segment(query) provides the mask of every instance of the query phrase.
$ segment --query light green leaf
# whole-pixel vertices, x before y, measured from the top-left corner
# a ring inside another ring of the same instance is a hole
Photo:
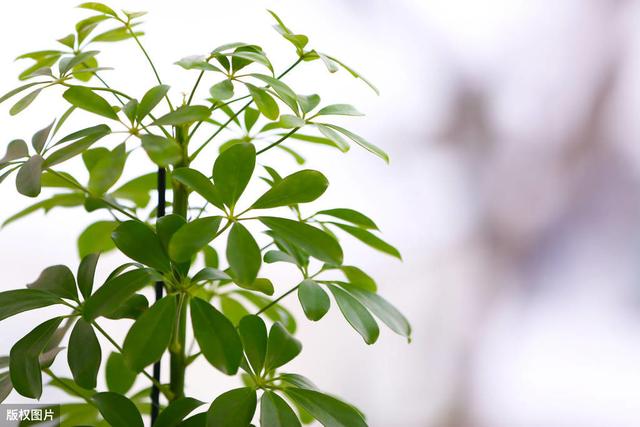
[[[115,244],[111,238],[112,231],[118,226],[118,223],[114,221],[98,221],[88,226],[80,235],[78,239],[78,246],[79,256],[82,257],[92,253],[100,253],[107,252],[115,248]]]
[[[78,300],[78,295],[76,289],[76,284],[74,276],[70,269],[63,265],[54,265],[43,270],[35,282],[32,283],[26,286],[31,289],[37,289],[49,292],[61,298],[70,299],[76,301]]]
[[[170,87],[166,85],[158,85],[148,90],[142,98],[139,104],[137,111],[137,119],[140,123],[161,101],[167,94]]]
[[[216,216],[200,218],[186,224],[177,231],[172,237],[169,243],[169,254],[172,260],[179,262],[186,262],[216,237],[221,221],[221,217]]]
[[[42,90],[42,88],[38,88],[25,96],[19,100],[9,109],[10,115],[14,116],[18,114],[24,110],[35,100]]]
[[[194,334],[197,341],[204,356],[210,364],[222,372],[228,375],[235,375],[239,367],[243,352],[242,344],[234,325],[221,313],[206,301],[198,298],[191,299],[191,315]]]
[[[361,213],[357,211],[352,209],[342,208],[337,208],[335,209],[323,210],[316,213],[316,215],[324,215],[331,216],[335,218],[341,219],[363,228],[370,229],[378,230],[378,227],[373,220]]]
[[[238,300],[225,296],[220,296],[220,305],[222,313],[235,325],[237,326],[242,318],[251,314],[249,312]]]
[[[292,115],[281,115],[279,122],[282,128],[288,129],[299,128],[305,126],[306,122],[305,120],[296,116]]]
[[[324,290],[314,281],[310,279],[306,279],[300,283],[298,289],[298,297],[307,318],[313,321],[318,321],[327,313],[330,307],[330,299]]]
[[[183,216],[176,214],[169,214],[157,219],[156,226],[156,231],[163,248],[168,251],[169,242],[176,231],[186,224],[186,220]]]
[[[113,231],[112,238],[115,244],[125,255],[134,260],[163,272],[171,270],[170,261],[166,254],[158,237],[149,226],[138,221],[131,220],[122,223]]]
[[[213,180],[220,195],[227,206],[233,207],[243,192],[250,180],[255,166],[255,160],[256,156],[255,147],[249,143],[240,143],[231,147],[219,155],[213,167]]]
[[[148,270],[141,269],[126,272],[109,280],[101,287],[89,298],[85,302],[83,309],[83,317],[89,321],[91,321],[102,315],[108,314],[114,311],[132,295],[152,282],[152,278]]]
[[[355,298],[341,289],[329,284],[329,288],[333,295],[344,317],[351,325],[363,338],[367,344],[373,344],[379,336],[379,328],[375,320],[366,308]]]
[[[295,338],[278,322],[277,322],[272,325],[269,334],[264,370],[268,372],[284,365],[296,357],[302,351],[302,344]]]
[[[39,195],[41,191],[41,177],[44,159],[39,155],[36,154],[28,159],[19,169],[16,178],[16,187],[19,193],[29,197],[35,197]]]
[[[279,108],[277,102],[273,98],[266,90],[255,86],[250,84],[246,84],[247,87],[258,109],[263,115],[269,119],[274,120],[278,119],[279,113]]]
[[[58,297],[48,292],[37,289],[19,289],[0,292],[0,321],[20,313],[31,310],[57,304],[63,303]]]
[[[333,104],[324,107],[317,112],[314,116],[331,115],[356,116],[363,116],[364,114],[360,112],[354,107],[348,104]]]
[[[28,146],[24,140],[13,140],[8,144],[5,155],[0,159],[0,165],[15,160],[29,156],[28,150]]]
[[[200,105],[194,105],[192,106],[183,106],[178,108],[174,111],[167,114],[157,119],[154,123],[154,125],[168,125],[175,126],[188,124],[197,121],[201,121],[209,118],[211,111],[208,107]]]
[[[256,390],[248,387],[231,390],[222,394],[215,399],[208,410],[206,427],[246,427],[250,424],[255,412],[257,404]]]
[[[68,89],[64,92],[63,96],[68,102],[77,107],[96,114],[115,120],[118,120],[117,114],[108,102],[103,98],[90,89],[82,86],[75,86]]]
[[[103,137],[109,134],[111,131],[109,127],[105,125],[100,125],[77,132],[66,137],[54,144],[57,145],[70,140],[70,138],[82,133],[87,135],[69,145],[59,149],[48,156],[44,163],[44,167],[50,167],[63,162],[77,155],[82,153],[92,145]]]
[[[157,302],[138,318],[129,331],[124,341],[123,348],[123,354],[125,361],[130,368],[137,372],[141,372],[145,367],[159,360],[169,344],[173,331],[177,307],[176,297],[172,296],[168,296],[161,299]]]
[[[297,95],[298,101],[304,113],[308,113],[314,109],[320,103],[320,99],[319,95],[315,94],[309,95]]]
[[[139,31],[132,34],[130,30],[124,26],[122,27],[118,27],[108,31],[102,33],[96,36],[92,40],[92,42],[116,42],[129,39],[135,36],[139,38],[145,34]]]
[[[113,351],[108,358],[105,370],[106,382],[108,390],[114,392],[122,394],[127,393],[134,384],[137,374],[126,365],[122,354]]]
[[[76,7],[80,8],[92,10],[108,15],[115,17],[117,17],[117,15],[115,11],[102,3],[96,2],[85,2]]]
[[[373,278],[371,277],[359,268],[354,266],[341,266],[340,269],[344,274],[349,282],[353,285],[368,291],[375,292],[377,289],[377,285]]]
[[[224,100],[232,98],[234,94],[234,87],[232,81],[227,79],[220,82],[212,86],[209,91],[212,99],[217,100]]]
[[[298,264],[295,258],[285,252],[276,250],[270,250],[265,253],[263,258],[266,263],[286,262],[291,263],[296,265]]]
[[[244,285],[249,285],[255,281],[261,266],[261,251],[255,240],[249,231],[241,224],[236,222],[232,227],[229,233],[226,254],[231,269],[234,273],[234,277],[237,282]]]
[[[326,125],[315,123],[316,128],[326,137],[333,142],[334,146],[335,146],[343,152],[347,152],[350,148],[349,143],[337,132],[331,128]]]
[[[207,201],[220,209],[223,209],[224,204],[220,194],[217,189],[209,179],[200,172],[194,169],[183,167],[174,170],[172,175],[175,180],[195,191]]]
[[[282,100],[286,104],[297,114],[298,110],[297,96],[293,90],[287,85],[280,80],[271,76],[266,75],[262,74],[249,74],[250,76],[261,80],[269,85],[276,93]]]
[[[99,253],[92,253],[83,257],[78,268],[77,279],[78,288],[85,299],[89,297],[92,292],[96,267],[99,259]]]
[[[122,174],[125,164],[127,156],[126,148],[124,143],[117,146],[111,151],[102,156],[90,170],[90,174],[88,186],[89,191],[94,195],[102,195],[116,183]]]
[[[221,270],[214,268],[209,267],[205,267],[193,276],[192,279],[193,282],[205,281],[226,280],[232,280],[228,274]]]
[[[36,132],[33,136],[31,142],[33,147],[37,153],[41,154],[42,151],[49,137],[51,131],[55,122],[55,119],[51,124],[44,128]]]
[[[260,375],[264,366],[267,348],[267,341],[268,339],[266,326],[264,322],[259,316],[250,315],[244,317],[240,320],[238,328],[246,356],[256,375]]]
[[[69,346],[67,352],[67,360],[75,382],[82,387],[90,390],[95,388],[97,384],[97,377],[101,361],[101,348],[92,326],[83,319],[79,319],[74,327],[69,340]]]
[[[400,252],[394,247],[370,232],[359,228],[344,224],[335,223],[331,223],[348,233],[369,246],[384,253],[391,255],[399,259],[402,259]]]
[[[162,167],[166,167],[180,162],[183,158],[183,152],[182,148],[174,138],[167,138],[151,134],[146,134],[141,136],[142,147],[153,162]]]
[[[376,155],[381,158],[386,162],[389,163],[389,157],[387,153],[378,147],[370,143],[362,137],[346,129],[336,125],[328,124],[323,124],[326,126],[341,133],[349,138],[365,149]]]
[[[112,392],[102,392],[94,395],[92,399],[107,423],[113,427],[144,427],[142,418],[135,404],[126,397],[120,394]]]
[[[318,171],[312,170],[301,170],[286,177],[277,183],[257,200],[251,207],[253,209],[264,209],[290,205],[301,203],[311,202],[321,196],[326,190],[329,184],[328,180],[323,174]]]
[[[284,390],[285,394],[325,426],[338,427],[367,427],[367,424],[358,411],[351,406],[333,397],[314,390],[293,387],[289,387]]]
[[[288,405],[286,401],[273,392],[266,390],[261,397],[260,418],[261,427],[300,427],[301,425],[299,420],[292,408]]]
[[[48,82],[34,82],[23,85],[11,90],[2,96],[0,98],[0,103],[1,103],[14,96],[19,93],[23,92],[25,90],[34,86],[39,85],[45,84]]]

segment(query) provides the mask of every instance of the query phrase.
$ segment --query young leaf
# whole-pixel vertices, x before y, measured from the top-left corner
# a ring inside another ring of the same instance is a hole
[[[95,404],[107,423],[113,427],[144,427],[142,418],[135,404],[126,397],[120,394],[112,392],[102,392],[94,395],[92,399]]]
[[[77,284],[81,294],[85,299],[89,297],[92,292],[96,267],[99,257],[99,253],[92,253],[94,254],[89,254],[83,257],[78,268],[77,277]]]
[[[20,313],[31,310],[57,304],[63,303],[58,297],[48,292],[37,289],[19,289],[0,292],[0,321]]]
[[[172,260],[179,262],[186,262],[216,237],[221,220],[219,216],[200,218],[186,224],[177,231],[172,237],[169,243],[169,254]]]
[[[161,101],[167,94],[170,87],[166,85],[158,85],[148,90],[143,97],[140,102],[138,106],[137,113],[137,118],[138,122],[142,121]]]
[[[298,110],[297,96],[293,90],[288,86],[280,80],[270,76],[262,74],[258,74],[254,73],[249,75],[260,80],[268,84],[287,105],[297,114]]]
[[[37,280],[27,286],[28,288],[41,290],[49,292],[59,297],[77,301],[78,297],[76,289],[76,283],[73,274],[69,268],[63,265],[54,265],[43,270]]]
[[[234,93],[234,87],[232,81],[227,79],[220,82],[212,86],[209,91],[212,99],[217,100],[224,100],[232,98]]]
[[[16,187],[19,193],[29,197],[35,197],[39,195],[41,191],[41,177],[44,159],[39,155],[34,155],[21,166],[16,177]]]
[[[111,238],[112,231],[118,226],[118,222],[112,221],[98,221],[88,226],[80,235],[78,239],[78,248],[79,256],[82,257],[92,253],[100,253],[107,252],[115,248],[115,244]]]
[[[286,329],[278,322],[275,322],[272,326],[269,333],[267,349],[264,368],[266,372],[270,371],[284,365],[296,357],[302,351],[302,344],[298,340],[288,333]]]
[[[28,146],[24,140],[13,140],[8,144],[5,155],[0,159],[0,165],[15,160],[29,156],[28,150]]]
[[[256,156],[255,147],[249,143],[240,143],[231,147],[219,155],[213,167],[213,179],[219,193],[227,206],[233,207],[243,192],[249,182],[255,166],[255,160]]]
[[[85,2],[76,7],[80,8],[92,10],[108,15],[115,17],[117,17],[117,15],[114,10],[107,6],[101,3],[97,2]]]
[[[265,253],[263,258],[266,263],[285,262],[291,263],[297,265],[297,260],[292,256],[285,252],[276,250],[270,250]]]
[[[360,413],[351,406],[333,397],[314,390],[292,387],[287,387],[284,391],[286,395],[310,414],[321,423],[326,426],[339,427],[367,427],[367,424]]]
[[[173,138],[167,138],[160,136],[150,134],[146,134],[141,136],[142,147],[153,162],[162,167],[166,167],[177,163],[181,161],[183,157],[182,148]]]
[[[77,107],[96,114],[115,120],[118,120],[117,114],[108,102],[103,98],[90,89],[83,86],[75,86],[68,89],[64,92],[63,96],[68,102]]]
[[[394,247],[370,232],[359,228],[344,224],[331,223],[343,230],[369,246],[375,249],[393,256],[399,259],[402,259],[400,252]]]
[[[133,371],[125,364],[123,356],[120,353],[112,352],[108,358],[105,370],[106,382],[108,390],[114,392],[122,394],[127,393],[134,384],[137,374]]]
[[[316,93],[311,95],[297,95],[298,101],[304,113],[308,113],[314,109],[320,102],[320,98]]]
[[[347,152],[350,148],[349,143],[337,132],[331,128],[326,125],[315,123],[316,128],[325,136],[331,141],[332,141],[334,146],[335,146],[343,152]]]
[[[277,103],[269,93],[264,89],[255,86],[250,84],[246,84],[252,98],[259,110],[263,115],[269,119],[274,120],[278,119],[279,113],[279,108]]]
[[[261,398],[260,415],[260,421],[261,427],[300,427],[301,425],[299,420],[292,408],[288,405],[286,401],[276,394],[268,390],[263,393]]]
[[[236,389],[223,393],[214,400],[209,409],[207,415],[207,423],[206,427],[246,427],[250,424],[255,412],[257,404],[256,390],[248,387]]]
[[[39,325],[17,342],[15,343],[10,352],[10,369],[11,381],[15,390],[24,397],[39,399],[42,393],[42,384],[41,369],[39,361],[39,356],[45,349],[48,343],[62,321],[62,317],[58,317],[49,320]]]
[[[197,341],[203,354],[209,363],[222,372],[228,375],[235,375],[239,367],[242,356],[242,344],[234,325],[221,313],[210,304],[202,299],[196,298],[191,300],[191,315],[194,334]]]
[[[285,239],[298,246],[315,258],[329,263],[338,265],[342,263],[343,255],[342,249],[336,239],[327,233],[305,223],[283,218],[271,217],[259,217],[260,221],[275,233]]]
[[[155,427],[175,427],[190,413],[205,403],[196,399],[188,397],[182,397],[170,403],[158,416],[153,425]]]
[[[254,315],[250,315],[242,318],[239,323],[239,331],[245,353],[250,364],[257,376],[260,375],[265,361],[267,346],[267,329],[265,323],[260,317]]]
[[[229,233],[226,253],[229,264],[234,274],[234,278],[241,284],[248,285],[252,283],[256,280],[261,264],[261,254],[260,249],[250,232],[241,224],[236,222],[232,227]]]
[[[83,319],[79,318],[73,330],[69,340],[69,347],[67,351],[67,360],[75,382],[83,388],[91,390],[95,388],[97,384],[97,377],[101,361],[101,348],[92,326]]]
[[[324,215],[331,216],[335,218],[341,219],[363,228],[370,229],[378,230],[377,226],[373,220],[361,213],[357,211],[352,209],[342,208],[337,208],[335,209],[323,210],[316,213],[316,215]]]
[[[193,106],[183,106],[178,108],[174,111],[167,114],[157,119],[154,123],[154,125],[168,125],[175,126],[188,124],[197,121],[201,121],[209,118],[211,111],[207,106],[195,105]]]
[[[286,177],[277,183],[257,200],[251,207],[253,209],[263,209],[309,202],[313,201],[322,195],[326,190],[329,184],[327,178],[321,173],[314,170],[301,170]]]
[[[307,318],[313,321],[318,321],[327,313],[330,307],[330,299],[324,290],[314,281],[310,279],[306,279],[300,283],[298,289],[298,297]]]
[[[132,295],[152,282],[152,278],[148,271],[143,269],[129,271],[110,279],[89,298],[85,302],[83,312],[83,317],[89,321],[91,321],[102,315],[110,313],[114,311]]]
[[[173,332],[173,328],[177,307],[176,298],[173,296],[168,296],[161,299],[157,302],[138,318],[129,331],[125,339],[123,346],[123,354],[125,361],[130,368],[137,372],[141,372],[145,367],[159,360],[169,344]]]
[[[324,107],[318,111],[315,115],[317,116],[328,115],[333,115],[356,116],[362,116],[364,115],[351,105],[347,104],[333,104]]]
[[[116,246],[126,255],[134,260],[163,272],[170,271],[170,261],[166,254],[158,237],[149,226],[138,221],[131,220],[122,223],[113,231],[112,238]]]
[[[222,210],[224,205],[220,194],[217,189],[209,179],[200,172],[194,169],[183,167],[174,170],[172,175],[175,180],[188,187],[197,193],[210,203]]]
[[[379,328],[375,320],[366,308],[355,298],[341,289],[331,285],[328,286],[333,295],[344,317],[351,325],[362,337],[367,344],[374,344],[379,335]]]

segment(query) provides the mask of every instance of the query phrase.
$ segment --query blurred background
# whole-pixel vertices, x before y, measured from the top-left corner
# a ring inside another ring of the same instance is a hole
[[[273,8],[293,30],[310,36],[310,46],[334,55],[356,68],[380,88],[379,98],[344,71],[330,75],[318,61],[288,75],[286,81],[300,93],[318,91],[326,102],[348,102],[367,113],[367,117],[348,122],[351,128],[391,153],[391,166],[355,147],[347,154],[304,146],[309,167],[325,170],[332,184],[326,196],[312,207],[351,207],[369,214],[404,255],[402,264],[346,239],[347,260],[378,278],[380,292],[405,313],[415,327],[412,344],[385,330],[377,344],[367,347],[334,309],[316,325],[299,316],[299,334],[305,349],[291,367],[363,409],[372,427],[622,427],[640,425],[640,149],[640,2],[631,0],[436,0],[264,1],[206,2],[201,0],[161,1],[110,1],[113,7],[148,11],[144,41],[175,97],[190,87],[194,76],[171,64],[184,56],[204,53],[220,44],[236,40],[260,43],[282,70],[295,54],[273,29],[265,7]],[[55,210],[46,215],[40,213],[0,230],[0,290],[12,289],[33,281],[45,266],[62,263],[75,268],[78,261],[75,237],[94,219],[79,210]],[[0,14],[0,93],[17,86],[17,73],[27,65],[12,62],[22,52],[50,48],[85,14],[73,8],[78,1],[10,2]],[[140,95],[154,83],[144,62],[131,42],[119,56],[107,45],[101,63],[119,67],[107,75],[115,86]],[[4,103],[0,115],[1,147],[14,138],[27,138],[65,108],[52,97],[39,100],[25,113],[12,120]],[[190,373],[188,393],[207,401],[236,384],[202,363]],[[0,323],[0,353],[4,353],[42,317],[44,310],[18,316]],[[11,179],[0,186],[1,220],[33,201],[17,195]],[[276,295],[295,284],[288,270],[276,270]],[[269,162],[294,171],[298,167],[290,159],[270,155]],[[57,390],[46,390],[43,402],[58,402],[67,398]],[[122,260],[111,254],[103,264],[103,277]],[[142,159],[130,176],[154,169]],[[114,322],[107,327],[122,338],[127,327]],[[294,297],[286,303],[295,313],[302,314]],[[63,356],[53,369],[65,370]],[[23,401],[14,393],[7,402]]]

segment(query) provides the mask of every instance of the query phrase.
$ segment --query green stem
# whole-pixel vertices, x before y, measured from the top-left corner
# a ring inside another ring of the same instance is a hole
[[[270,308],[275,305],[280,301],[298,289],[299,285],[296,285],[296,286],[289,290],[279,297],[259,310],[259,311],[254,314],[257,315],[261,314],[266,311]]]
[[[86,394],[67,383],[63,381],[52,372],[49,368],[46,368],[42,371],[47,374],[51,379],[57,383],[63,388],[69,391],[73,394],[76,395],[86,401],[90,405],[95,407],[96,405],[92,400],[84,395]]]
[[[278,145],[287,139],[295,133],[301,128],[297,127],[293,129],[290,132],[283,136],[279,139],[266,147],[256,152],[256,156],[257,155],[261,154]]]

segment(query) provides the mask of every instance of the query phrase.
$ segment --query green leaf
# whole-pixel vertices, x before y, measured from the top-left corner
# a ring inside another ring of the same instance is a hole
[[[157,119],[154,123],[154,125],[169,125],[173,126],[182,125],[204,120],[210,117],[211,111],[207,106],[195,105],[193,106],[183,106],[178,108],[174,111],[167,114]]]
[[[272,283],[269,279],[265,278],[257,278],[251,283],[236,283],[241,287],[245,289],[251,290],[263,293],[270,296],[274,294],[274,288]]]
[[[107,423],[113,427],[144,427],[142,418],[134,403],[124,396],[120,394],[112,392],[102,392],[94,395],[92,400],[95,404]]]
[[[190,260],[192,256],[198,252],[216,237],[221,221],[221,217],[216,216],[200,218],[186,224],[177,231],[172,237],[169,243],[169,254],[172,260],[179,262],[185,262]]]
[[[366,308],[355,298],[341,289],[331,285],[328,286],[333,295],[344,317],[351,325],[362,337],[367,344],[374,344],[379,335],[379,328],[375,320]]]
[[[378,95],[380,94],[378,89],[368,80],[361,75],[352,68],[348,66],[341,61],[334,57],[327,55],[319,53],[320,57],[326,62],[331,61],[338,64],[348,71],[352,76],[361,80],[366,84]]]
[[[325,136],[332,141],[335,146],[343,152],[347,152],[350,148],[349,143],[337,132],[331,128],[326,125],[315,123],[316,128]]]
[[[158,85],[148,90],[142,98],[139,104],[137,111],[137,118],[138,122],[142,121],[162,100],[167,94],[170,87],[166,85]]]
[[[8,372],[0,373],[0,403],[4,402],[4,401],[10,394],[13,389],[13,386],[11,382],[10,373]]]
[[[145,367],[159,360],[169,344],[173,331],[177,308],[176,298],[172,296],[168,296],[161,299],[157,302],[138,318],[128,332],[123,345],[123,354],[125,361],[130,368],[137,372],[141,372]]]
[[[140,294],[134,294],[129,297],[116,308],[112,311],[105,313],[105,317],[109,319],[116,320],[125,318],[130,319],[136,319],[148,309],[149,303],[146,297]]]
[[[24,140],[13,140],[8,144],[5,155],[0,159],[0,165],[15,160],[29,156],[28,150],[28,146]]]
[[[89,62],[91,65],[91,60],[95,61],[94,57],[100,52],[98,51],[85,51],[77,54],[71,57],[63,57],[59,62],[59,70],[61,75],[64,75],[78,65]]]
[[[156,231],[161,243],[163,248],[168,252],[168,248],[170,240],[177,230],[186,224],[186,219],[180,215],[176,214],[169,214],[157,219],[156,226]]]
[[[0,103],[1,103],[16,95],[17,94],[22,92],[27,89],[37,85],[45,84],[48,82],[34,82],[23,85],[11,90],[0,97]]]
[[[209,363],[222,372],[228,375],[235,375],[239,367],[243,352],[241,340],[234,326],[226,317],[207,302],[198,298],[191,299],[191,310],[192,324],[195,337],[203,354]]]
[[[261,254],[260,249],[250,232],[241,224],[236,222],[232,227],[229,233],[226,253],[229,264],[234,274],[234,278],[238,283],[246,285],[253,283],[256,279],[261,265]]]
[[[10,369],[11,381],[15,390],[24,397],[39,399],[42,393],[42,384],[41,369],[39,361],[39,356],[45,349],[48,343],[62,321],[62,317],[58,317],[49,320],[39,325],[17,342],[15,343],[10,352]]]
[[[268,306],[270,307],[261,313],[274,322],[281,322],[291,334],[295,333],[297,327],[295,319],[293,315],[286,308],[270,299],[261,295],[256,294],[256,293],[243,290],[235,292],[249,301],[259,309],[261,310]]]
[[[292,408],[288,405],[286,401],[276,394],[268,390],[263,393],[261,398],[260,415],[260,421],[261,427],[300,427],[301,424]]]
[[[14,116],[18,114],[24,110],[35,100],[42,90],[42,87],[31,92],[19,100],[9,109],[10,115]]]
[[[207,413],[203,412],[192,416],[180,423],[177,427],[206,427]]]
[[[299,104],[300,104],[301,108],[305,114],[313,110],[320,102],[320,98],[316,93],[311,95],[297,95]]]
[[[242,318],[239,323],[239,331],[243,347],[248,360],[256,375],[260,375],[264,365],[267,348],[267,329],[265,323],[259,316],[251,315]]]
[[[92,326],[83,319],[79,319],[74,327],[69,340],[69,346],[67,352],[67,360],[75,382],[82,387],[90,390],[95,388],[97,384],[97,377],[101,361],[101,348]]]
[[[156,189],[158,183],[157,174],[158,173],[154,172],[140,176],[124,184],[111,193],[112,196],[133,201],[138,207],[146,207],[151,198],[150,193]],[[167,187],[171,186],[170,176],[167,173]]]
[[[235,325],[237,326],[242,318],[251,314],[249,312],[238,300],[225,296],[220,296],[220,305],[222,313]]]
[[[370,232],[362,229],[344,224],[334,223],[330,223],[338,227],[369,246],[377,250],[395,257],[399,259],[402,259],[400,252],[394,247]]]
[[[81,86],[74,86],[64,92],[63,96],[68,102],[77,107],[96,114],[118,121],[118,117],[111,105],[103,98],[95,93],[91,89]]]
[[[269,333],[266,357],[265,362],[265,371],[268,372],[284,365],[296,357],[302,351],[302,344],[295,338],[278,322],[275,322],[272,326]]]
[[[92,292],[96,267],[99,259],[99,253],[92,253],[83,257],[78,268],[77,279],[78,288],[85,299],[89,297]]]
[[[317,116],[328,115],[333,115],[356,116],[362,116],[364,115],[351,105],[347,104],[333,104],[324,107],[318,111],[315,115]]]
[[[129,39],[135,37],[133,36],[140,37],[145,34],[142,32],[136,32],[132,34],[130,30],[124,26],[122,27],[118,27],[108,31],[102,33],[96,36],[92,40],[92,42],[116,42]]]
[[[373,220],[361,213],[357,211],[352,209],[342,208],[337,208],[335,209],[323,210],[316,213],[316,215],[324,215],[331,216],[335,218],[341,219],[363,228],[370,229],[378,230],[378,227]]]
[[[276,250],[270,250],[265,253],[263,258],[266,263],[286,262],[291,263],[297,265],[297,261],[294,257],[290,255],[285,252]]]
[[[70,299],[76,301],[78,300],[78,295],[76,289],[76,284],[74,276],[70,269],[63,265],[54,265],[43,270],[37,280],[27,286],[28,288],[41,290],[49,292],[61,298]]]
[[[250,84],[246,84],[252,98],[261,113],[267,118],[272,120],[276,120],[279,115],[279,108],[277,103],[269,93],[264,89],[255,86]]]
[[[139,103],[136,99],[130,99],[123,107],[123,112],[124,112],[126,116],[132,124],[134,123],[137,116],[137,111]]]
[[[100,135],[104,136],[110,132],[110,128],[106,125],[102,124],[94,126],[82,129],[78,131],[73,132],[64,137],[55,144],[56,145],[62,144],[69,141],[77,140],[84,137],[91,136]]]
[[[298,107],[297,96],[293,90],[287,85],[281,81],[276,78],[266,75],[253,73],[255,74],[249,74],[250,76],[261,80],[269,85],[276,93],[285,104],[287,104],[297,115],[298,111]]]
[[[57,150],[47,157],[44,163],[44,167],[50,167],[63,162],[77,155],[82,153],[103,137],[109,134],[111,131],[109,127],[105,125],[99,125],[99,126],[91,128],[91,133],[69,145]],[[55,144],[57,145],[66,140],[64,139]],[[90,131],[86,129],[80,132]]]
[[[247,46],[236,49],[235,52],[224,54],[232,58],[233,68],[234,71],[237,71],[252,62],[258,63],[264,66],[273,72],[273,68],[272,65],[266,56],[260,51],[256,51],[250,46]]]
[[[19,289],[0,292],[0,321],[23,312],[56,304],[61,304],[62,302],[58,297],[48,292],[36,289]]]
[[[247,107],[244,112],[244,119],[245,129],[248,133],[251,130],[257,121],[259,117],[259,113],[257,110],[250,107]]]
[[[36,152],[40,154],[42,151],[49,137],[52,128],[55,122],[55,119],[51,124],[44,128],[38,131],[33,135],[31,143]]]
[[[202,55],[193,55],[191,56],[185,57],[174,63],[184,69],[189,70],[196,69],[204,71],[209,71],[224,72],[218,68],[207,62],[206,57]]]
[[[213,179],[219,193],[227,206],[233,207],[243,192],[249,182],[255,167],[255,162],[256,156],[255,147],[249,143],[240,143],[231,147],[219,155],[215,162],[213,169]]]
[[[44,159],[39,155],[34,155],[27,160],[19,169],[16,178],[16,188],[20,194],[30,197],[35,197],[39,195],[41,191],[41,177]]]
[[[280,115],[279,125],[283,128],[287,129],[300,128],[305,126],[306,122],[305,120],[296,116],[292,115]]]
[[[357,267],[353,266],[341,266],[340,269],[346,277],[349,282],[355,286],[373,292],[377,291],[377,285],[373,278]]]
[[[113,231],[112,238],[118,249],[130,258],[134,260],[163,272],[169,271],[171,267],[169,258],[167,256],[158,237],[148,225],[138,221],[131,220],[122,223]]]
[[[79,256],[82,257],[92,253],[96,253],[107,252],[115,248],[115,244],[111,238],[112,231],[118,226],[118,223],[114,221],[98,221],[88,226],[81,234],[78,239],[78,246]]]
[[[358,411],[351,406],[331,396],[327,395],[315,390],[301,388],[289,387],[284,390],[285,394],[325,426],[338,427],[367,427],[367,424]]]
[[[206,427],[246,427],[250,424],[255,412],[257,404],[256,390],[248,387],[236,389],[223,393],[214,400],[209,409],[207,415],[207,423]]]
[[[170,403],[158,416],[153,425],[155,427],[175,427],[190,413],[197,408],[204,404],[204,403],[196,399],[188,397],[182,397]]]
[[[106,382],[108,390],[114,392],[122,394],[127,393],[134,384],[137,374],[126,365],[124,361],[124,358],[120,353],[112,352],[108,358],[105,370],[106,376]]]
[[[396,308],[378,294],[347,283],[335,282],[339,285],[362,303],[369,310],[392,330],[398,334],[410,339],[411,333],[411,325],[403,314]]]
[[[301,248],[312,256],[322,261],[338,265],[342,263],[343,257],[343,252],[337,240],[327,233],[305,223],[283,218],[271,217],[259,217],[260,221],[275,233],[280,236]]]
[[[181,161],[183,157],[182,148],[174,138],[167,138],[160,136],[150,134],[146,134],[141,136],[142,147],[153,162],[162,167],[166,167],[177,163]]]
[[[89,191],[94,195],[102,195],[116,183],[122,174],[127,157],[127,155],[125,143],[121,143],[111,151],[102,156],[90,170],[90,176],[88,186]]]
[[[307,318],[313,321],[318,321],[327,313],[330,307],[330,299],[324,290],[314,281],[310,279],[306,279],[300,283],[298,289],[298,297]]]
[[[317,386],[313,382],[307,378],[299,374],[285,373],[279,373],[279,377],[283,385],[288,386],[292,386],[296,388],[301,388],[305,389],[318,390]]]
[[[193,282],[205,281],[226,280],[232,280],[228,274],[221,270],[214,268],[209,267],[205,267],[193,276],[192,279]]]
[[[220,194],[217,189],[210,180],[199,171],[185,167],[174,169],[172,176],[175,180],[195,191],[207,201],[222,210],[224,205]]]
[[[329,184],[328,180],[323,174],[318,171],[312,170],[301,170],[286,177],[277,183],[257,200],[251,207],[253,209],[264,209],[309,202],[315,200],[325,192]]]
[[[233,84],[231,80],[224,80],[212,86],[209,91],[212,99],[217,100],[224,100],[232,98],[234,94],[234,88]]]
[[[117,17],[117,15],[115,11],[102,3],[96,2],[85,2],[76,7],[80,8],[92,10],[103,13],[110,16]]]
[[[360,146],[365,149],[376,155],[382,159],[387,163],[389,163],[389,157],[387,153],[378,147],[370,143],[362,137],[346,129],[336,125],[330,124],[323,124],[326,126],[341,133],[346,136]]]
[[[148,271],[144,269],[139,269],[126,272],[109,280],[101,287],[89,298],[85,302],[83,310],[83,317],[88,320],[91,321],[102,315],[110,313],[114,311],[133,294],[151,283],[152,279]]]

